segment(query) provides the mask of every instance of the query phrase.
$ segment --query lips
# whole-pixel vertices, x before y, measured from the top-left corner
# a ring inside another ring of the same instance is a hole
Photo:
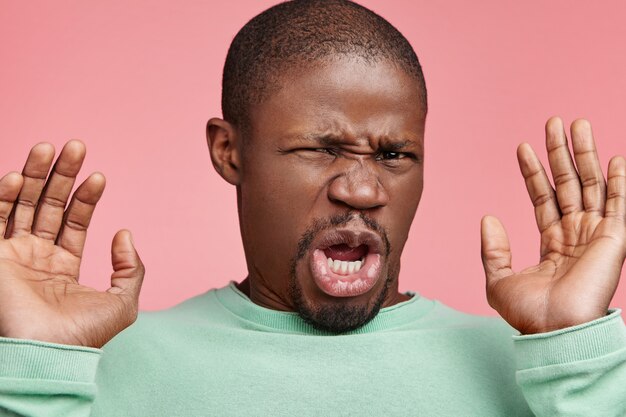
[[[366,293],[379,281],[382,264],[382,256],[383,242],[379,236],[368,229],[342,228],[325,231],[313,242],[312,247],[315,248],[310,259],[310,267],[315,282],[320,289],[327,294],[336,297],[352,297]]]

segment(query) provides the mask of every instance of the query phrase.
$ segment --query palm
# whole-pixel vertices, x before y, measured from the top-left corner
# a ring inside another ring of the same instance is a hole
[[[0,240],[0,335],[69,344],[100,347],[133,321],[136,314],[136,299],[126,289],[137,289],[137,272],[141,268],[133,248],[129,247],[128,232],[121,232],[114,238],[113,251],[114,273],[112,277],[113,286],[109,291],[101,292],[78,283],[82,252],[87,228],[92,212],[104,188],[103,178],[97,174],[87,179],[75,193],[73,200],[63,216],[64,204],[50,204],[51,201],[64,201],[55,194],[55,172],[48,181],[36,213],[32,204],[18,204],[6,223],[1,223],[3,235],[7,225],[6,237]],[[4,203],[0,207],[0,214],[7,212],[7,206],[14,198],[29,198],[35,181],[29,181],[28,170],[42,162],[32,151],[25,169],[22,187],[10,187],[17,177],[9,175],[0,180],[0,193]],[[81,164],[72,164],[72,158],[65,154],[65,162],[77,172]],[[57,163],[57,167],[63,162],[63,152]],[[70,184],[65,184],[64,190],[72,189]],[[129,288],[123,285],[134,282]],[[82,155],[77,158],[82,163]]]
[[[78,284],[78,276],[80,259],[61,248],[33,235],[0,242],[0,304],[7,313],[0,316],[0,330],[2,334],[10,334],[17,338],[23,332],[31,338],[42,340],[52,340],[68,344],[81,344],[85,341],[80,339],[80,329],[85,327],[84,319],[89,305],[106,304],[112,294],[102,293]],[[36,323],[37,327],[23,328],[24,323]]]
[[[520,165],[534,206],[541,237],[539,264],[516,273],[512,271],[510,264],[510,247],[501,225],[494,218],[486,218],[483,225],[483,258],[488,278],[488,297],[490,302],[509,323],[523,333],[534,333],[562,328],[592,320],[605,314],[617,285],[626,250],[626,231],[624,223],[624,160],[616,157],[610,165],[608,194],[598,165],[592,138],[573,128],[574,152],[580,175],[574,173],[567,146],[562,146],[564,137],[559,137],[548,123],[547,140],[551,166],[557,187],[554,191],[534,153],[525,144],[519,148]]]

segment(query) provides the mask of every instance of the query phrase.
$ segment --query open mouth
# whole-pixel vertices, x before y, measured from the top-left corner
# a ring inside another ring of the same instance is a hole
[[[347,297],[356,296],[367,292],[375,285],[379,278],[382,264],[381,259],[382,241],[377,235],[368,230],[346,229],[335,229],[325,233],[312,245],[314,249],[311,258],[311,269],[314,280],[320,289],[327,294],[336,297]]]

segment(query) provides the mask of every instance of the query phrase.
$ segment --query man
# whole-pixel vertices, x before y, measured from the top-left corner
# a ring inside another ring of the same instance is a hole
[[[222,118],[208,120],[207,135],[213,165],[222,178],[236,186],[241,231],[249,277],[203,294],[166,311],[142,314],[134,325],[143,266],[126,230],[113,237],[111,288],[103,293],[78,284],[79,264],[90,218],[104,188],[104,176],[93,173],[68,199],[86,149],[76,140],[66,144],[46,181],[55,153],[49,144],[36,145],[31,151],[22,174],[7,174],[0,184],[0,324],[0,410],[9,415],[59,416],[284,415],[500,415],[625,415],[626,335],[619,310],[608,310],[626,254],[626,162],[619,156],[610,161],[606,185],[587,121],[572,124],[573,162],[560,119],[551,119],[546,125],[546,142],[556,191],[528,144],[519,147],[518,155],[542,238],[541,264],[516,273],[510,269],[511,254],[504,229],[495,218],[486,217],[481,228],[488,299],[505,321],[465,315],[412,293],[398,293],[399,258],[422,192],[426,90],[419,62],[407,40],[388,23],[363,7],[341,0],[280,3],[250,21],[233,40],[224,69]]]

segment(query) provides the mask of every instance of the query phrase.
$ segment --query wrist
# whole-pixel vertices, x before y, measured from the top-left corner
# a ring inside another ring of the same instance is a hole
[[[513,336],[519,370],[573,362],[596,358],[626,348],[626,329],[623,322],[620,309],[610,309],[607,315],[592,321],[574,326],[553,331],[528,335]]]
[[[93,382],[101,353],[99,349],[28,340],[0,337],[0,376],[20,379],[35,379],[83,382]]]
[[[557,317],[550,317],[550,318],[536,323],[536,325],[531,325],[518,330],[523,335],[531,335],[555,332],[560,330],[567,329],[586,324],[602,318],[610,314],[614,310],[602,309],[604,310],[580,312],[573,311],[566,315],[560,315]]]

